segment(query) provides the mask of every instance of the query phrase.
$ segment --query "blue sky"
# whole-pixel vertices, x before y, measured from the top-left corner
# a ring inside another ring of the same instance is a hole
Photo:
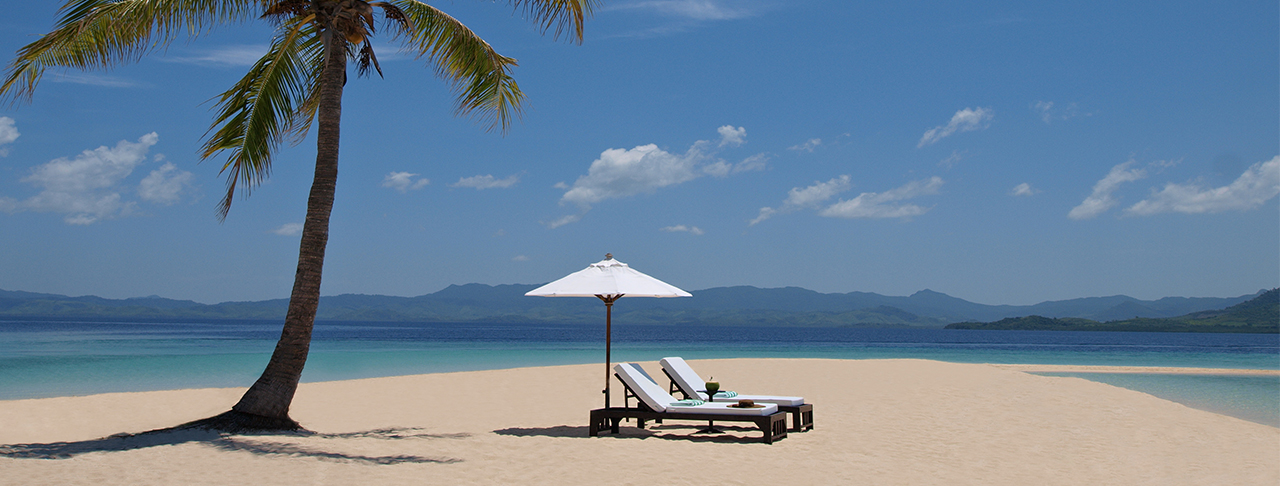
[[[522,120],[504,137],[452,112],[453,95],[423,62],[398,54],[388,38],[378,43],[385,78],[350,78],[344,101],[340,174],[322,292],[419,296],[455,283],[543,283],[577,270],[611,252],[635,268],[687,290],[736,285],[907,295],[926,288],[986,304],[1021,304],[1089,296],[1237,296],[1280,285],[1280,10],[1275,1],[979,3],[724,0],[610,1],[588,22],[583,46],[544,37],[501,2],[436,2],[521,65],[513,73],[530,100]],[[208,302],[287,297],[315,154],[313,138],[281,151],[270,179],[219,223],[214,210],[223,189],[219,159],[198,163],[197,150],[213,116],[210,99],[230,86],[264,50],[272,31],[255,21],[157,51],[140,62],[108,71],[48,73],[31,103],[0,108],[0,289],[121,298],[151,295]],[[54,24],[56,2],[19,2],[0,22],[0,51],[6,58]]]

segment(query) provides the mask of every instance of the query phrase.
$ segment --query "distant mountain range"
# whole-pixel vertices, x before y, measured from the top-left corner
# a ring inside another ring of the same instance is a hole
[[[1041,316],[1011,317],[988,323],[969,322],[950,324],[946,329],[1009,330],[1065,330],[1210,332],[1280,333],[1280,289],[1273,289],[1249,300],[1220,310],[1199,311],[1173,318],[1137,318],[1104,322],[1080,318],[1054,318]]]
[[[1262,293],[1230,298],[1196,298],[1168,297],[1148,302],[1126,296],[1097,297],[1045,302],[1026,306],[977,304],[926,289],[904,297],[861,292],[821,293],[797,287],[769,288],[739,286],[713,288],[692,292],[695,297],[674,299],[624,298],[613,307],[614,319],[618,323],[692,325],[830,326],[893,327],[942,327],[950,323],[970,321],[983,322],[1034,315],[1052,318],[1074,318],[1104,321],[1133,318],[1171,318],[1197,312],[1220,310],[1249,300]],[[450,286],[438,292],[415,297],[350,294],[322,297],[316,319],[335,321],[486,322],[570,323],[595,324],[602,319],[603,306],[597,299],[526,297],[522,295],[538,285],[499,285],[470,284]],[[208,304],[157,297],[107,299],[94,296],[69,297],[62,295],[0,290],[0,317],[31,319],[175,320],[228,319],[283,319],[288,299]]]

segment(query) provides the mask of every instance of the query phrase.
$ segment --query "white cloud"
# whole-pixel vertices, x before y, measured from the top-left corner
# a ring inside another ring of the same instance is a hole
[[[657,189],[690,181],[700,176],[696,168],[699,162],[707,158],[696,144],[683,155],[673,154],[660,149],[654,143],[629,149],[609,149],[603,152],[598,159],[592,162],[587,175],[581,176],[563,196],[561,202],[571,202],[588,209],[592,204],[608,199],[624,197],[653,192]]]
[[[740,172],[762,170],[767,166],[768,157],[765,153],[751,156],[736,164],[730,164],[714,157],[716,148],[711,141],[698,140],[682,155],[661,150],[656,144],[639,145],[631,149],[609,149],[602,152],[599,158],[592,162],[586,175],[581,176],[571,185],[560,182],[555,187],[566,191],[560,199],[560,204],[573,203],[579,207],[581,214],[563,217],[545,225],[554,228],[578,221],[595,204],[609,199],[622,198],[654,192],[665,187],[682,184],[706,175],[721,177]],[[723,143],[739,144],[745,141],[745,128],[728,126],[718,128]]]
[[[191,55],[167,56],[159,59],[165,61],[203,65],[228,66],[239,67],[251,66],[268,52],[268,45],[228,45],[216,49],[197,51]]]
[[[949,169],[961,160],[963,160],[967,155],[967,151],[961,152],[963,151],[953,150],[953,152],[946,158],[940,161],[938,165],[939,167],[943,167]]]
[[[721,137],[719,144],[722,147],[726,145],[739,146],[745,143],[746,131],[744,127],[738,127],[736,128],[731,125],[725,125],[718,128],[717,130]]]
[[[405,172],[392,172],[385,176],[382,186],[394,189],[400,192],[404,193],[410,190],[417,190],[422,188],[430,183],[429,179],[424,178],[412,179],[420,174]]]
[[[619,9],[636,9],[653,10],[667,15],[695,20],[729,20],[753,16],[757,10],[751,2],[716,0],[649,0],[618,4],[609,8],[610,10]]]
[[[898,202],[915,198],[920,196],[938,194],[938,189],[945,182],[939,177],[935,176],[925,180],[910,182],[900,187],[881,193],[865,192],[851,200],[842,200],[820,211],[820,216],[846,218],[902,218],[924,214],[929,209],[912,204],[894,204]]]
[[[531,260],[527,256],[523,255],[518,255],[514,257],[513,256],[512,261],[517,262],[522,262]]]
[[[1049,124],[1054,120],[1065,120],[1080,116],[1078,105],[1074,102],[1062,107],[1055,108],[1055,103],[1051,101],[1037,101],[1031,106],[1032,110],[1038,114],[1044,123]]]
[[[788,148],[790,150],[813,152],[815,148],[822,144],[822,140],[819,138],[813,138],[801,144],[795,145]]]
[[[957,132],[964,132],[978,130],[986,128],[993,117],[992,109],[979,107],[975,109],[967,108],[957,111],[947,125],[933,128],[925,132],[918,144],[918,148],[934,143]]]
[[[1194,214],[1249,210],[1258,207],[1268,200],[1280,194],[1280,155],[1268,161],[1254,164],[1229,185],[1216,188],[1205,189],[1194,183],[1182,184],[1168,183],[1160,192],[1153,191],[1150,197],[1135,204],[1125,210],[1125,214],[1141,216],[1170,212]]]
[[[144,200],[160,204],[171,205],[177,203],[181,198],[182,192],[190,186],[194,176],[191,172],[178,170],[174,164],[166,162],[163,166],[153,171],[139,183],[138,194]]]
[[[1083,200],[1081,204],[1075,207],[1069,212],[1068,217],[1077,220],[1093,218],[1118,204],[1118,200],[1112,197],[1112,193],[1123,183],[1139,180],[1146,177],[1147,173],[1144,168],[1130,169],[1137,161],[1131,160],[1124,163],[1114,166],[1107,175],[1096,183],[1090,196]]]
[[[1010,191],[1009,195],[1014,196],[1031,196],[1039,192],[1039,191],[1032,188],[1029,183],[1024,182],[1016,186]]]
[[[60,158],[33,168],[30,174],[21,181],[42,188],[40,193],[20,203],[11,203],[15,210],[30,210],[44,212],[65,213],[64,221],[70,224],[90,224],[101,219],[125,215],[131,212],[136,204],[122,200],[118,184],[143,162],[150,147],[158,143],[158,135],[153,132],[140,137],[137,143],[122,140],[113,149],[103,146],[93,150],[85,150],[73,159]]]
[[[16,128],[14,120],[8,117],[0,117],[0,156],[7,156],[9,149],[6,145],[13,143],[20,135]]]
[[[59,73],[50,77],[49,81],[107,87],[131,87],[138,86],[138,83],[114,76],[95,74]]]
[[[761,171],[767,169],[767,162],[769,158],[768,154],[761,153],[749,157],[735,164],[730,164],[724,161],[718,161],[702,166],[702,171],[707,174],[716,177],[725,177],[732,174],[751,171]]]
[[[547,223],[545,223],[548,228],[553,229],[569,224],[576,222],[581,220],[583,214],[574,214],[572,215],[567,215],[554,221]]]
[[[491,175],[478,175],[473,177],[460,178],[458,182],[450,185],[452,187],[467,187],[474,188],[478,190],[493,188],[509,188],[513,186],[518,182],[519,178],[515,175],[502,179],[496,179]]]
[[[302,223],[287,223],[271,231],[271,233],[282,236],[296,236],[301,234],[304,225]]]
[[[779,208],[765,207],[760,209],[758,216],[749,222],[749,225],[755,225],[778,214],[788,213],[802,209],[816,207],[837,194],[848,190],[851,186],[851,177],[847,175],[842,175],[825,182],[816,182],[812,185],[804,188],[796,187],[789,190],[787,197]]]
[[[1054,104],[1052,101],[1047,102],[1043,101],[1037,101],[1032,107],[1033,110],[1039,113],[1043,121],[1047,124],[1051,122],[1052,116],[1050,113]]]
[[[703,235],[704,231],[699,228],[695,226],[676,225],[674,226],[669,226],[661,228],[660,227],[660,231],[669,232],[686,232],[690,233],[694,235]]]

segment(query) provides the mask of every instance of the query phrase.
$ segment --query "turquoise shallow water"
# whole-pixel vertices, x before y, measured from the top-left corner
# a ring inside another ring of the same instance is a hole
[[[614,324],[613,361],[651,361],[671,355],[693,359],[755,357],[856,359],[913,358],[958,362],[1280,369],[1280,336],[1223,334],[964,331],[929,329],[864,329],[630,326]],[[185,323],[0,321],[0,400],[185,388],[249,386],[263,369],[280,331],[279,322],[207,322]],[[473,323],[447,324],[321,322],[316,325],[311,354],[302,380],[310,382],[412,374],[603,362],[603,330],[595,327]],[[1196,407],[1280,427],[1280,378],[1200,376],[1076,374],[1086,378],[1149,393]]]
[[[1138,391],[1196,408],[1239,418],[1280,428],[1280,376],[1153,374],[1092,373],[1035,373],[1040,375],[1077,377]]]

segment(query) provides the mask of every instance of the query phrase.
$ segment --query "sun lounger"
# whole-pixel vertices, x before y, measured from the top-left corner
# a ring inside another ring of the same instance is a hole
[[[736,422],[750,422],[756,424],[763,433],[763,442],[770,444],[787,436],[786,413],[778,410],[777,404],[763,404],[758,408],[737,408],[732,406],[738,401],[712,402],[682,406],[685,401],[677,400],[650,379],[639,367],[629,363],[621,363],[614,366],[615,374],[625,385],[628,392],[637,398],[637,406],[621,408],[614,407],[591,410],[589,436],[597,436],[601,430],[607,429],[618,434],[620,421],[625,418],[637,418],[638,427],[643,428],[645,420],[686,420]]]
[[[706,393],[706,384],[696,372],[680,357],[668,357],[660,360],[660,364],[671,383],[669,393],[673,394],[679,392],[686,398],[706,400],[720,400],[723,393],[725,401],[747,399],[757,403],[769,403],[778,405],[779,409],[792,415],[792,431],[799,432],[813,429],[813,423],[812,404],[806,404],[803,397],[737,394],[731,397],[726,392],[722,391],[713,398]]]

